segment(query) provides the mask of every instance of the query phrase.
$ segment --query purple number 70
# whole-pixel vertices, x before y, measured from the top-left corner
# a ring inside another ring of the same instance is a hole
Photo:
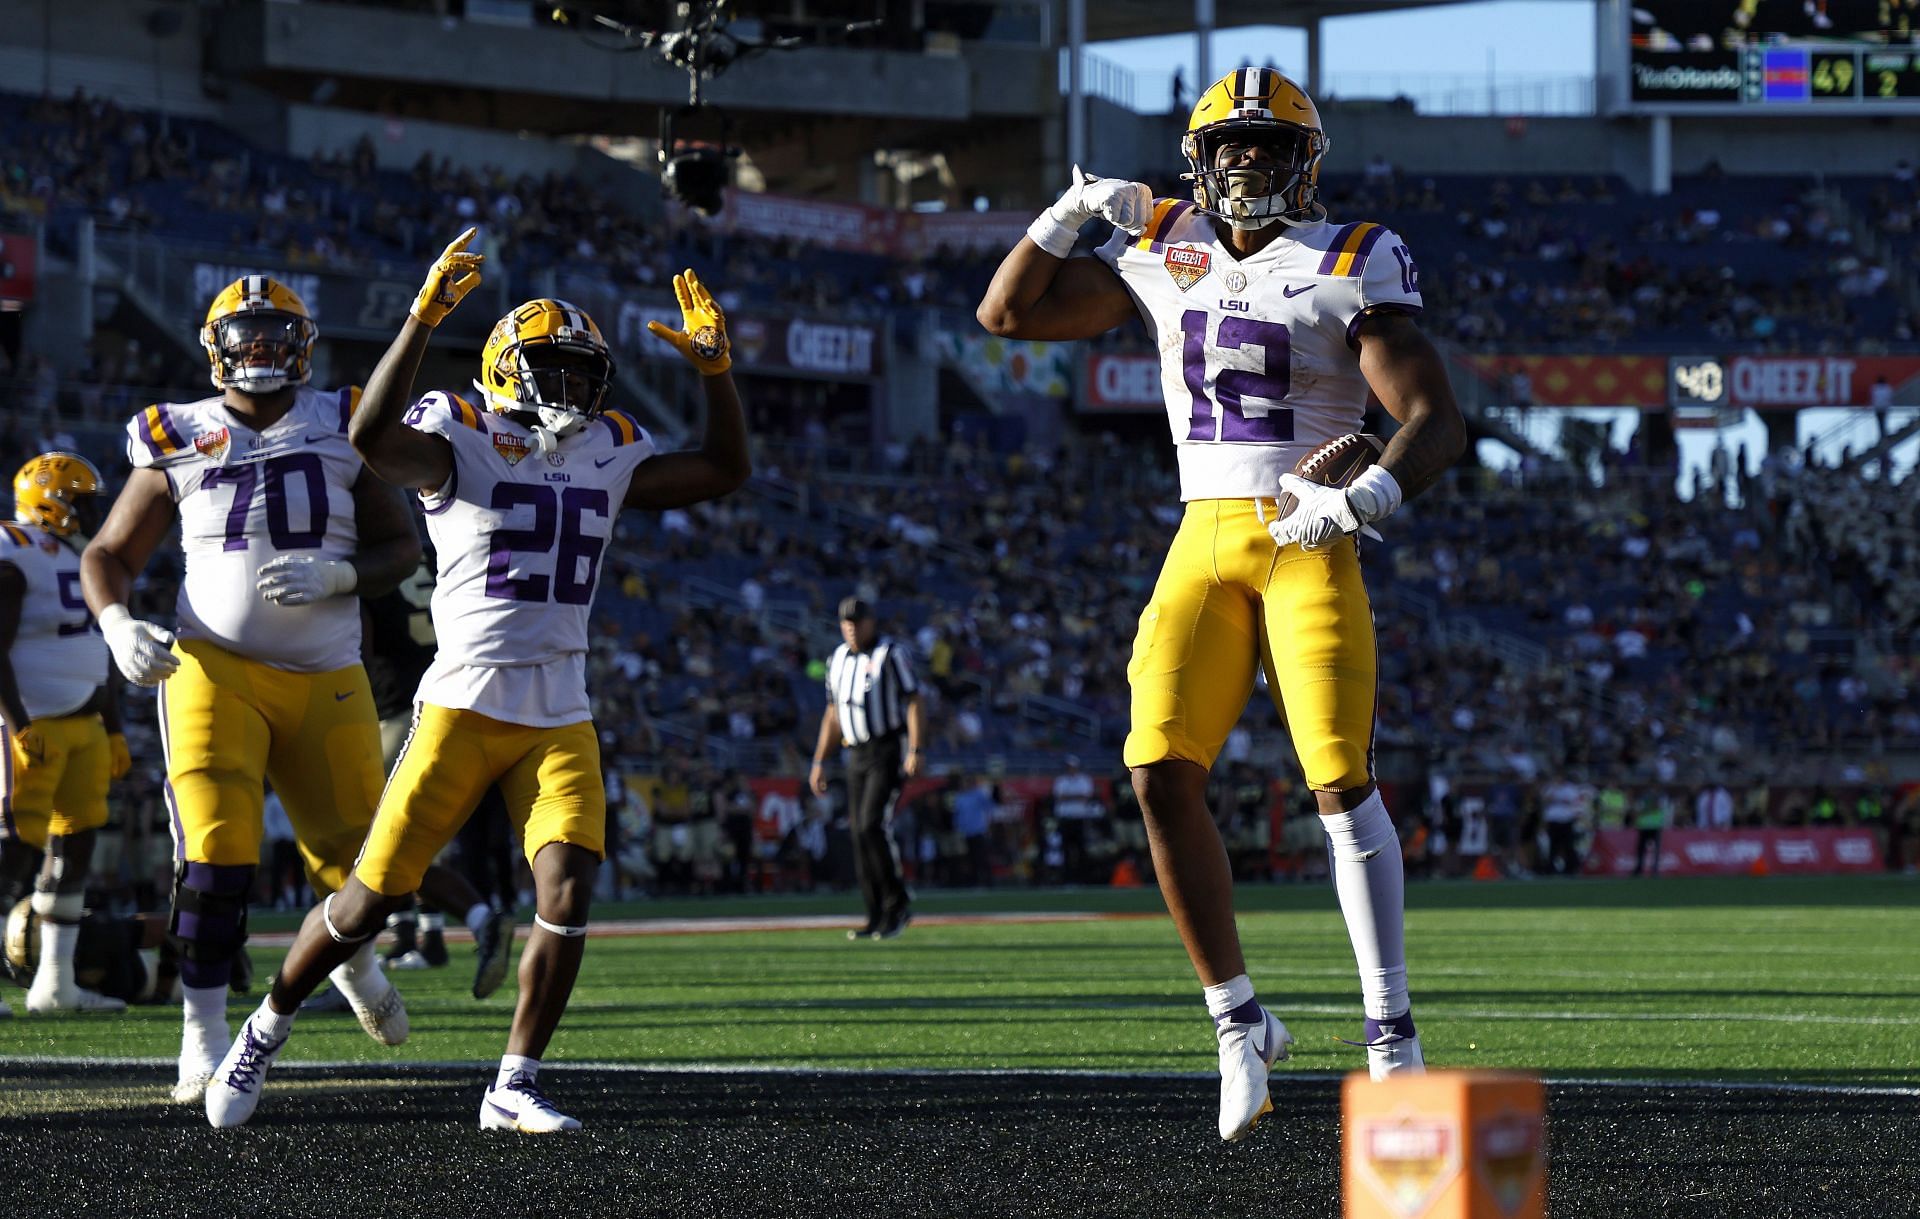
[[[1208,398],[1205,384],[1209,314],[1197,309],[1183,312],[1182,321],[1184,380],[1192,399],[1189,440],[1249,443],[1284,443],[1294,440],[1293,410],[1283,407],[1254,407],[1245,401],[1248,397],[1282,401],[1290,391],[1290,333],[1284,324],[1230,315],[1220,320],[1214,346],[1222,350],[1259,349],[1263,357],[1262,371],[1222,367],[1215,377],[1213,399]],[[1222,412],[1216,439],[1213,412],[1216,401]]]

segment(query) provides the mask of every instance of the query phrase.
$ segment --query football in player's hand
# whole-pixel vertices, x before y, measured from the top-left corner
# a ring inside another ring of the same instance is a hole
[[[1376,462],[1386,447],[1384,439],[1370,434],[1348,434],[1322,444],[1301,458],[1294,467],[1293,473],[1309,481],[1329,486],[1346,488],[1366,468]],[[1284,520],[1294,511],[1299,499],[1291,493],[1282,491],[1277,498],[1277,519]]]

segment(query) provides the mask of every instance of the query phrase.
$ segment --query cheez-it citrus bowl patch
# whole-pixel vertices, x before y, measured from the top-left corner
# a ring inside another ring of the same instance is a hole
[[[1186,246],[1175,246],[1167,249],[1164,256],[1164,265],[1170,277],[1183,292],[1208,274],[1210,269],[1211,255],[1207,251]]]

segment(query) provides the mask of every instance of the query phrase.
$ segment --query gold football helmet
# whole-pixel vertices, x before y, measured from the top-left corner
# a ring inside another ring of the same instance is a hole
[[[481,377],[473,383],[494,413],[535,413],[542,428],[557,437],[573,433],[601,414],[612,382],[614,365],[609,348],[596,324],[584,311],[566,301],[539,299],[523,303],[498,321],[483,348]]]
[[[92,535],[101,518],[97,500],[105,485],[97,468],[85,458],[72,452],[54,451],[36,456],[20,468],[13,479],[14,517],[17,522],[40,527],[63,538],[77,534]]]
[[[297,294],[280,282],[263,275],[248,275],[234,281],[213,300],[200,336],[210,361],[212,383],[217,389],[234,388],[250,394],[269,394],[291,385],[305,384],[310,377],[312,348],[318,333],[307,306]]]
[[[1312,99],[1296,83],[1271,68],[1242,68],[1219,79],[1199,97],[1181,145],[1191,170],[1181,178],[1193,183],[1193,196],[1198,209],[1239,229],[1260,229],[1276,221],[1298,226],[1324,221],[1326,213],[1318,198],[1320,164],[1330,144]],[[1270,149],[1277,164],[1218,165],[1219,148],[1228,144],[1256,144]]]

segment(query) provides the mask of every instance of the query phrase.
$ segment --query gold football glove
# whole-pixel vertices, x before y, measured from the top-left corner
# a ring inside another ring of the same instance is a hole
[[[130,750],[126,737],[123,733],[115,732],[108,735],[110,755],[109,770],[110,779],[116,781],[124,777],[131,769],[132,761]]]
[[[413,317],[430,328],[438,325],[455,307],[464,296],[481,282],[479,267],[484,260],[484,254],[466,251],[466,247],[476,234],[476,228],[469,228],[450,243],[434,263],[410,311]]]
[[[716,375],[727,372],[731,368],[730,347],[723,311],[692,270],[674,276],[674,292],[683,316],[683,329],[677,331],[657,321],[647,322],[649,331],[671,344],[703,375]]]

